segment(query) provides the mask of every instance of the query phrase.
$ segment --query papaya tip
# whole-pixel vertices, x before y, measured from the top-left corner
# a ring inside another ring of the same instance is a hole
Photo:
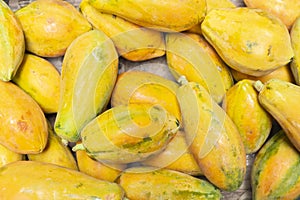
[[[263,89],[264,85],[260,80],[258,80],[254,82],[253,85],[255,89],[259,92]]]
[[[184,75],[183,75],[179,77],[177,81],[179,84],[183,85],[188,83],[188,81]]]
[[[75,151],[81,150],[85,150],[85,148],[83,144],[81,142],[80,144],[76,144],[72,149],[72,151],[77,152]]]

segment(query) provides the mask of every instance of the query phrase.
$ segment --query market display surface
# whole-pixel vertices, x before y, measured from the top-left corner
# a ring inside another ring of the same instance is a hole
[[[0,195],[0,199],[154,199],[189,199],[263,200],[286,199],[300,199],[300,113],[297,108],[300,100],[300,62],[300,2],[296,0],[272,1],[247,0],[243,1],[217,0],[167,0],[163,1],[129,0],[38,0],[34,1],[0,0],[0,61]]]

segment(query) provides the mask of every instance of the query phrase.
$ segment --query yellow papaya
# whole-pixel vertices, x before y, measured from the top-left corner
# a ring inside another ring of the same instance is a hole
[[[226,94],[222,103],[222,107],[233,121],[237,127],[240,134],[242,138],[247,155],[248,154],[257,152],[260,149],[267,139],[271,131],[272,125],[272,118],[268,112],[260,105],[258,98],[258,93],[253,86],[254,80],[244,79],[239,81],[232,87],[228,90]]]
[[[300,8],[300,2],[297,0],[283,0],[285,1],[277,0],[244,0],[245,5],[250,8],[254,8],[264,10],[279,18],[287,27],[289,29],[291,28],[294,22],[298,16],[300,16],[299,10]]]
[[[221,195],[220,191],[207,181],[203,179],[193,177],[193,176],[176,171],[172,170],[165,169],[161,169],[150,167],[134,167],[126,170],[121,174],[117,182],[123,188],[125,192],[127,197],[132,200],[146,200],[167,199],[178,200],[185,199],[194,200],[192,199],[205,200],[216,200],[221,199]]]
[[[85,0],[80,3],[80,9],[83,14],[86,18],[93,26],[93,27],[102,31],[113,40],[119,55],[130,61],[143,61],[162,56],[165,54],[165,46],[163,34],[164,33],[142,27],[135,24],[117,16],[111,14],[103,13],[98,10],[89,4],[87,0]]]
[[[13,77],[18,69],[23,59],[25,51],[25,40],[22,27],[20,22],[17,18],[15,14],[11,9],[6,3],[5,1],[0,1],[0,11],[1,15],[0,20],[1,20],[0,41],[0,61],[1,59],[0,68],[0,80],[5,81],[10,81]]]
[[[25,158],[23,154],[17,153],[10,150],[4,146],[0,144],[0,167],[1,167],[7,164],[17,161],[24,160]]]
[[[88,2],[94,7],[100,11],[106,13],[112,14],[118,16],[141,26],[154,29],[165,32],[170,31],[172,32],[177,31],[183,31],[188,29],[195,25],[200,23],[203,19],[206,13],[206,0],[167,0],[163,2],[157,1],[151,1],[143,0],[135,1],[121,0],[117,1],[109,0],[89,0]],[[173,16],[176,14],[176,17]]]
[[[53,164],[34,161],[19,161],[5,165],[1,168],[0,173],[1,178],[0,183],[1,192],[0,195],[0,199],[28,199],[32,200],[49,199],[67,199],[71,200],[86,199],[112,199],[121,200],[125,197],[124,191],[118,184],[107,181],[100,180],[87,175],[75,170],[70,169]]]
[[[141,71],[127,71],[119,74],[114,88],[111,97],[111,106],[126,105],[133,103],[141,103],[158,104],[162,106],[169,112],[174,115],[177,119],[181,121],[181,117],[180,108],[176,96],[176,90],[178,89],[178,85],[176,82],[172,81],[160,76],[149,72]]]
[[[299,44],[300,40],[300,17],[298,17],[294,23],[292,27],[290,32],[292,45],[294,53],[294,55],[293,59],[290,64],[291,69],[292,73],[293,76],[297,85],[300,85],[300,48]]]
[[[251,9],[247,7],[235,7],[237,8],[217,9],[213,10],[207,14],[201,25],[202,33],[207,40],[214,48],[227,65],[236,70],[253,76],[260,76],[265,75],[278,68],[289,63],[294,55],[291,44],[289,32],[286,26],[276,17],[262,10],[256,9]]]
[[[69,168],[76,170],[78,170],[77,164],[75,158],[72,153],[69,147],[64,144],[62,142],[60,137],[56,135],[51,126],[50,122],[48,122],[48,139],[47,144],[45,148],[41,153],[35,154],[27,154],[28,160],[35,161],[50,163]]]
[[[58,109],[60,92],[60,76],[59,72],[52,63],[45,59],[35,55],[26,53],[24,57],[23,61],[18,70],[12,81],[16,84],[31,96],[40,106],[45,113],[56,113]]]
[[[188,81],[192,81],[197,82],[207,89],[207,90],[219,104],[221,102],[225,94],[227,89],[234,83],[229,70],[225,64],[208,44],[200,35],[193,34],[191,33],[187,34],[179,33],[166,33],[166,50],[167,48],[166,56],[167,64],[170,71],[176,80],[181,76],[185,76]]]
[[[35,100],[16,85],[11,82],[6,82],[0,81],[0,114],[0,144],[1,144],[10,150],[20,154],[37,153],[41,152],[45,147],[47,142],[48,134],[48,130],[46,118],[43,112]]]
[[[234,8],[237,6],[230,0],[206,0],[207,6],[207,12],[208,12],[214,9],[225,8]]]
[[[60,96],[60,102],[54,126],[55,132],[63,139],[70,142],[77,142],[80,138],[80,131],[85,125],[105,109],[109,101],[118,73],[118,57],[117,52],[113,43],[101,30],[93,30],[83,34],[75,39],[68,48],[62,62]]]
[[[258,81],[254,82],[254,86],[259,92],[258,98],[260,103],[264,108],[264,109],[270,113],[272,117],[276,120],[287,135],[290,140],[295,147],[300,151],[300,115],[298,111],[297,107],[299,103],[300,95],[300,86],[289,82],[283,81],[279,79],[272,79],[264,83]]]
[[[86,150],[89,156],[97,160],[107,163],[125,164],[129,163],[138,162],[144,160],[150,156],[161,152],[175,135],[180,125],[178,120],[172,115],[167,112],[162,106],[142,103],[138,104],[130,104],[126,106],[116,106],[109,109],[99,115],[86,125],[81,132],[82,143],[73,147],[73,151],[80,150]]]
[[[260,150],[256,156],[251,170],[251,180],[252,194],[253,200],[268,199],[280,199],[284,200],[299,199],[300,195],[300,155],[299,153],[290,142],[283,130],[279,130],[274,136],[268,140]]]
[[[24,33],[26,44],[26,50],[34,54],[44,57],[56,57],[64,55],[67,48],[76,37],[92,29],[92,27],[79,11],[69,2],[61,0],[37,0],[30,3],[24,7],[18,9],[15,13],[21,24]]]
[[[189,82],[182,77],[179,81],[181,85],[178,90],[177,97],[181,108],[183,129],[186,134],[187,143],[190,147],[191,151],[195,158],[204,176],[213,184],[222,190],[231,191],[237,190],[241,185],[244,179],[246,171],[246,154],[242,139],[236,126],[229,116],[226,113],[213,99],[204,87],[195,82]]]

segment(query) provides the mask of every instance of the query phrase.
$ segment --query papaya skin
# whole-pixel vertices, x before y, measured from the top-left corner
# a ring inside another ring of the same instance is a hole
[[[0,183],[1,190],[0,197],[2,199],[29,199],[33,200],[46,199],[56,199],[60,200],[67,199],[116,199],[121,200],[124,196],[124,192],[122,188],[115,183],[100,180],[77,171],[52,164],[34,161],[16,161],[18,162],[11,163],[5,166],[0,169],[1,178]]]
[[[291,37],[292,46],[294,51],[294,55],[293,59],[290,64],[291,71],[297,85],[300,85],[300,44],[299,46],[300,38],[300,17],[298,17],[295,21],[290,31]]]
[[[26,157],[22,154],[16,153],[10,150],[4,146],[0,144],[0,167],[1,167],[9,163],[11,163],[17,161],[24,160],[25,158]]]
[[[46,145],[48,137],[48,128],[46,118],[42,110],[33,98],[26,93],[20,88],[12,82],[6,82],[0,81],[0,94],[2,98],[0,100],[0,143],[8,149],[17,153],[24,154],[33,153],[38,153],[42,152]]]

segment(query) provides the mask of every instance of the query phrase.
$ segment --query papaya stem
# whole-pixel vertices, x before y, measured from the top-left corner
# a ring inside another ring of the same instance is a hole
[[[188,81],[184,75],[183,75],[179,77],[177,81],[180,85],[184,85],[188,83]]]
[[[81,142],[80,144],[76,144],[72,149],[72,151],[77,152],[75,151],[81,150],[85,150],[85,148],[83,144]]]
[[[259,92],[263,89],[264,85],[260,80],[258,80],[254,82],[253,85],[255,89]]]
[[[61,139],[61,142],[66,146],[68,146],[68,140],[64,139]]]

